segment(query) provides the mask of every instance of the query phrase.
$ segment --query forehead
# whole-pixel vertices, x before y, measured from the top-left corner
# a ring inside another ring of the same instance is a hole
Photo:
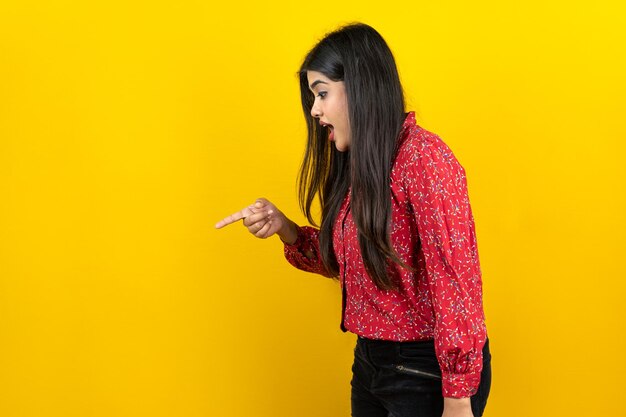
[[[317,81],[321,81],[327,84],[331,84],[334,82],[331,80],[322,73],[317,71],[313,71],[309,70],[308,72],[307,70],[307,79],[309,87],[311,89],[311,85]]]

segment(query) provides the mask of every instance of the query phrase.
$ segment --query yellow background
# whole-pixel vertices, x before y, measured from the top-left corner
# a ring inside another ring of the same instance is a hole
[[[339,332],[340,295],[337,283],[293,269],[284,259],[279,239],[256,240],[239,224],[215,231],[214,222],[264,196],[300,224],[305,224],[296,201],[295,180],[304,147],[304,128],[295,73],[305,53],[324,33],[348,21],[363,21],[380,30],[396,55],[410,109],[417,111],[419,124],[443,137],[467,170],[483,272],[485,305],[492,347],[494,380],[486,417],[622,415],[626,348],[624,319],[626,203],[625,11],[618,1],[446,2],[363,2],[255,3],[192,1],[13,1],[0,4],[0,417],[156,416],[349,416],[349,382],[354,336]]]

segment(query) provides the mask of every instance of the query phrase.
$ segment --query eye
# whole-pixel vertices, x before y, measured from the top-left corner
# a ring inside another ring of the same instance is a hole
[[[328,92],[322,91],[320,91],[317,96],[321,98],[322,99],[324,99],[326,97],[327,93]]]

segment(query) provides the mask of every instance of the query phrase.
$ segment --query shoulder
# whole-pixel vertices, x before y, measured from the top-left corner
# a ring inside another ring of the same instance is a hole
[[[404,136],[398,151],[394,165],[400,171],[411,175],[415,175],[416,171],[426,174],[427,173],[435,174],[439,171],[446,171],[450,169],[463,170],[454,154],[450,148],[442,139],[439,135],[416,124],[413,124],[405,127]]]

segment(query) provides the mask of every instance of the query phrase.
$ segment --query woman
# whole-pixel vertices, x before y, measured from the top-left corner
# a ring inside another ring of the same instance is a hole
[[[263,199],[217,223],[217,229],[239,220],[257,237],[264,238],[277,234],[283,242],[286,259],[300,269],[340,280],[343,296],[341,329],[358,334],[352,377],[352,415],[357,417],[384,416],[434,416],[455,417],[481,416],[487,401],[491,380],[490,357],[482,303],[482,285],[473,218],[468,198],[465,171],[438,136],[418,126],[413,112],[405,113],[403,93],[393,56],[383,38],[372,28],[363,24],[354,24],[339,29],[327,35],[308,53],[299,71],[302,103],[308,128],[308,143],[300,174],[299,195],[301,207],[312,225],[311,205],[317,195],[322,209],[320,228],[298,226],[267,200]]]

